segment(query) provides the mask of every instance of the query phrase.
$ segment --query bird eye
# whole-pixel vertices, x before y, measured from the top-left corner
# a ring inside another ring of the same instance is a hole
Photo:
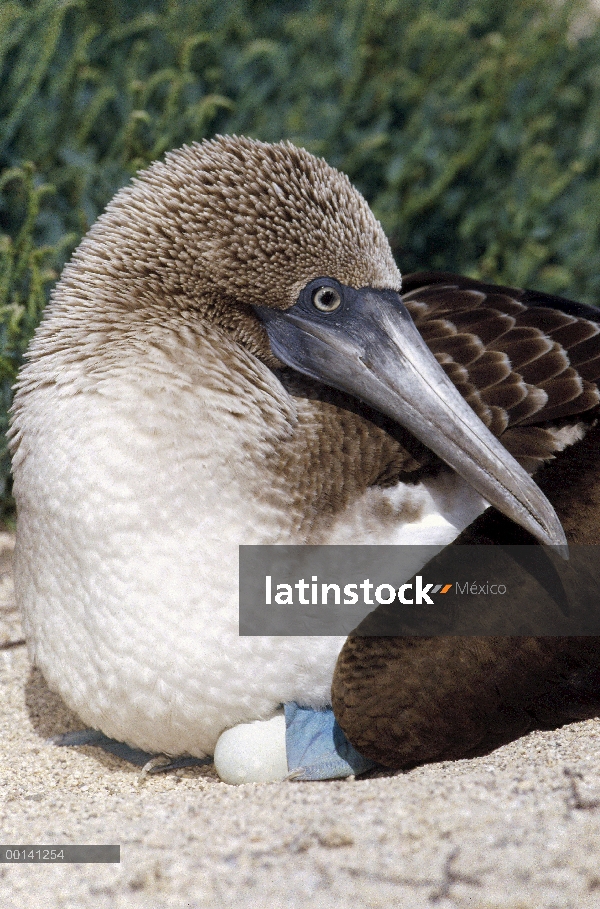
[[[323,312],[331,312],[336,310],[341,304],[341,297],[338,291],[334,288],[330,286],[323,286],[316,289],[312,296],[312,303],[317,309]]]

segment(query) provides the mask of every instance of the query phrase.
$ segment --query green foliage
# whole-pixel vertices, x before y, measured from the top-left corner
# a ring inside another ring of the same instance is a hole
[[[600,26],[573,0],[341,0],[0,0],[0,430],[6,429],[10,390],[28,341],[64,261],[117,189],[137,171],[170,148],[220,132],[246,134],[269,141],[290,138],[347,172],[368,199],[389,235],[401,269],[439,268],[564,294],[592,304],[600,300]],[[7,454],[0,449],[0,500],[9,508]]]
[[[5,440],[5,433],[8,428],[8,412],[12,397],[12,388],[27,345],[41,317],[49,285],[56,280],[58,273],[52,266],[61,255],[63,248],[74,243],[76,235],[66,234],[53,245],[35,244],[34,235],[36,226],[45,197],[53,190],[48,184],[34,184],[33,165],[28,163],[21,167],[6,168],[0,177],[0,193],[6,203],[19,210],[21,214],[15,235],[0,234],[0,478],[0,517],[12,506],[9,490],[10,460]]]

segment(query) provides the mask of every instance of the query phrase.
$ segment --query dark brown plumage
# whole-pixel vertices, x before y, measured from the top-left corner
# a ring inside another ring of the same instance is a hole
[[[530,473],[563,448],[570,437],[566,427],[582,425],[577,434],[595,417],[600,399],[597,383],[600,378],[600,312],[545,295],[499,287],[455,276],[426,274],[405,277],[403,299],[423,337],[440,363],[480,418]]]
[[[600,313],[593,309],[542,294],[492,286],[445,274],[422,274],[404,278],[404,300],[430,348],[480,417],[527,469],[533,472],[545,461],[535,478],[554,506],[570,543],[600,543],[600,426],[595,424],[600,412],[598,388],[600,377]],[[347,736],[362,753],[388,767],[401,768],[425,761],[462,758],[486,752],[536,727],[552,727],[600,712],[600,637],[361,637],[360,629],[348,638],[337,664],[332,691],[334,713]],[[458,537],[454,544],[533,543],[531,536],[491,508]],[[531,607],[532,589],[524,586],[510,607],[526,616]]]

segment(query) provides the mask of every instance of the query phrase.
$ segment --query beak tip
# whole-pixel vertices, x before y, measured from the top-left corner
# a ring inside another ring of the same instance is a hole
[[[553,511],[553,515],[554,520],[544,528],[544,533],[539,535],[540,542],[545,546],[549,546],[562,560],[569,561],[569,547],[564,530],[556,513]]]
[[[552,544],[552,548],[563,561],[569,561],[569,548],[568,544],[565,538],[565,541],[561,543],[556,543]]]

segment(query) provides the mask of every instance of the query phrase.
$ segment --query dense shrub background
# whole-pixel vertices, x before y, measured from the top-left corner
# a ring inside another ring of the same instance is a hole
[[[600,299],[600,27],[570,0],[283,0],[0,0],[0,431],[5,428],[11,386],[29,338],[64,261],[115,191],[136,171],[171,147],[220,132],[234,132],[268,140],[290,138],[347,172],[369,200],[389,235],[401,269],[446,268],[503,282],[549,290],[593,303]],[[0,495],[4,509],[11,509],[6,449],[0,451]]]

